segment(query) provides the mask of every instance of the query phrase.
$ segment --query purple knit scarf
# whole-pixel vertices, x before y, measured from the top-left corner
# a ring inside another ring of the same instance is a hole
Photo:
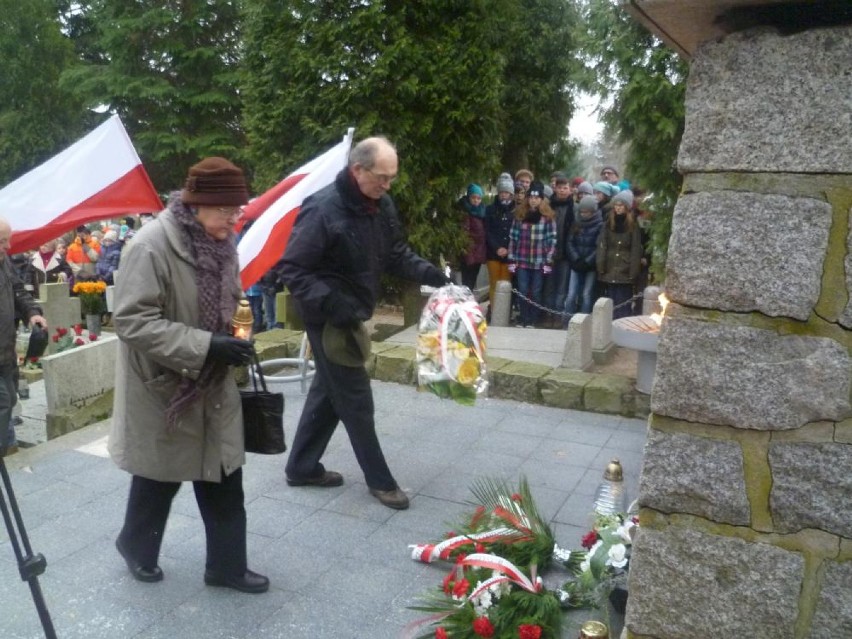
[[[232,279],[237,258],[236,246],[232,238],[220,241],[211,237],[198,222],[192,212],[180,199],[180,192],[171,194],[168,207],[178,222],[184,244],[188,246],[195,260],[197,293],[199,308],[199,328],[214,333],[229,333],[231,319],[236,309],[237,301],[232,294],[233,284]],[[227,373],[229,367],[206,360],[197,380],[184,377],[172,397],[166,410],[166,419],[170,428],[174,427],[178,415],[196,401],[204,390],[214,382],[220,381]]]

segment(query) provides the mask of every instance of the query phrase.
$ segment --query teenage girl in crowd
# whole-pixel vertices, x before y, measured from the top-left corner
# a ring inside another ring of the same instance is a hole
[[[469,184],[466,194],[459,199],[458,204],[464,215],[462,223],[462,228],[468,240],[467,249],[460,259],[460,268],[462,280],[462,284],[473,291],[476,285],[476,281],[481,267],[486,261],[486,241],[484,220],[486,213],[486,208],[482,202],[484,193],[482,188],[477,184]]]
[[[498,191],[496,200],[486,208],[485,224],[486,238],[486,260],[489,277],[489,316],[494,303],[494,297],[497,280],[511,281],[511,275],[509,271],[508,249],[510,232],[514,216],[515,205],[514,194],[514,184],[510,175],[504,174],[498,179],[497,186]]]
[[[578,205],[579,213],[575,222],[567,232],[566,253],[570,268],[568,291],[564,308],[565,313],[572,315],[578,311],[587,314],[592,312],[596,280],[596,255],[598,239],[603,225],[603,219],[597,207],[597,199],[590,195],[585,195]],[[563,327],[567,327],[570,318],[566,316],[563,321]]]
[[[519,291],[523,296],[520,300],[520,316],[517,325],[530,329],[534,326],[539,314],[538,308],[527,301],[524,297],[538,304],[542,303],[543,278],[551,274],[553,269],[553,257],[556,245],[556,227],[554,212],[544,198],[544,185],[539,181],[533,181],[527,191],[525,201],[516,209],[514,223],[511,228],[508,254],[510,265],[510,272],[515,272]]]
[[[634,315],[632,305],[629,301],[632,297],[637,278],[639,274],[643,250],[639,226],[636,221],[632,208],[633,204],[633,195],[630,190],[618,192],[612,199],[612,209],[606,217],[603,228],[599,237],[596,256],[598,279],[602,284],[602,295],[613,300],[614,308],[613,319]]]

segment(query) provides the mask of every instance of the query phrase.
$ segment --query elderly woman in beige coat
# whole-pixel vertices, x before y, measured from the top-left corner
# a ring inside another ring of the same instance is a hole
[[[227,160],[213,156],[191,167],[184,190],[171,196],[167,209],[140,230],[125,250],[115,292],[114,324],[119,340],[113,421],[108,450],[119,467],[133,474],[124,525],[115,543],[135,579],[152,583],[163,578],[158,559],[170,506],[183,481],[192,481],[207,536],[205,583],[251,593],[266,592],[269,579],[248,569],[246,554],[246,521],[241,468],[245,461],[241,403],[231,367],[247,363],[251,355],[250,343],[230,336],[230,321],[241,295],[233,228],[241,205],[247,203],[248,195],[242,171]]]

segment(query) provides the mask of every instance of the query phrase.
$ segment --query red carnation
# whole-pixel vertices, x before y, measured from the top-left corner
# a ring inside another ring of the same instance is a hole
[[[53,334],[52,339],[54,343],[58,343],[59,340],[61,335],[58,333],[54,335]]]
[[[32,357],[31,356],[30,361],[32,364],[36,364],[38,362],[39,358],[37,357]]]
[[[467,555],[468,554],[463,553],[459,553],[456,558],[456,564],[460,564],[466,559]]]
[[[437,627],[435,633],[435,639],[448,639],[448,635],[446,630],[442,627]]]
[[[89,336],[89,341],[92,342],[96,341],[97,339],[97,335],[93,333],[90,333]]]
[[[457,598],[461,598],[466,595],[470,584],[467,579],[462,579],[454,583],[453,590],[453,596]]]
[[[445,534],[445,538],[448,539],[450,539],[456,536],[456,533],[453,531],[449,531]]]
[[[77,338],[74,342],[75,345],[77,346],[81,346],[85,344],[85,342],[81,339],[83,338]]]
[[[542,634],[542,629],[540,626],[531,624],[521,624],[518,629],[519,639],[540,639]]]
[[[65,336],[68,332],[68,329],[63,327],[58,327],[57,330],[58,335],[61,337]]]
[[[474,620],[473,624],[472,624],[474,632],[478,635],[485,638],[491,638],[494,634],[494,627],[488,618],[484,616],[481,616]]]
[[[449,594],[452,588],[454,573],[455,575],[455,571],[451,571],[444,577],[442,586],[445,594]]]
[[[81,324],[76,324],[73,328],[74,331],[77,336],[81,335],[83,331],[83,328]]]
[[[484,545],[481,543],[477,542],[475,545],[475,551],[478,553],[484,553],[486,549]]]
[[[514,493],[511,495],[511,499],[516,502],[521,502],[522,500],[522,496],[518,493]]]
[[[597,541],[598,536],[596,531],[593,530],[584,535],[581,541],[581,546],[588,550],[592,548]]]

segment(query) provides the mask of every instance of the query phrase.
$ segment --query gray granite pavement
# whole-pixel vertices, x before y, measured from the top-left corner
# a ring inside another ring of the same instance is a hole
[[[408,609],[423,592],[439,585],[447,567],[412,562],[407,544],[438,540],[460,516],[471,511],[469,486],[477,476],[503,477],[513,483],[526,474],[541,511],[551,517],[559,545],[575,549],[588,526],[593,495],[608,459],[618,456],[625,467],[628,496],[635,497],[646,431],[645,421],[492,399],[483,399],[469,409],[405,386],[374,381],[377,426],[390,466],[412,499],[409,511],[388,510],[369,495],[342,427],[335,433],[324,461],[329,468],[343,472],[347,484],[334,489],[290,488],[284,481],[285,456],[250,456],[244,470],[248,517],[250,566],[271,578],[270,593],[247,595],[203,585],[204,532],[190,485],[184,486],[175,501],[162,548],[163,583],[145,584],[133,581],[112,545],[122,519],[130,479],[105,456],[106,421],[8,457],[7,463],[33,549],[47,556],[48,568],[39,580],[60,639],[118,639],[282,637],[300,639],[400,636],[405,626],[423,614]],[[21,581],[5,528],[0,533],[0,638],[33,639],[44,636],[26,583]],[[290,442],[304,401],[297,384],[280,385],[286,395],[286,426]],[[24,419],[38,420],[38,389],[24,405]],[[577,637],[578,614],[566,624],[563,637]],[[560,583],[556,570],[546,579]]]

